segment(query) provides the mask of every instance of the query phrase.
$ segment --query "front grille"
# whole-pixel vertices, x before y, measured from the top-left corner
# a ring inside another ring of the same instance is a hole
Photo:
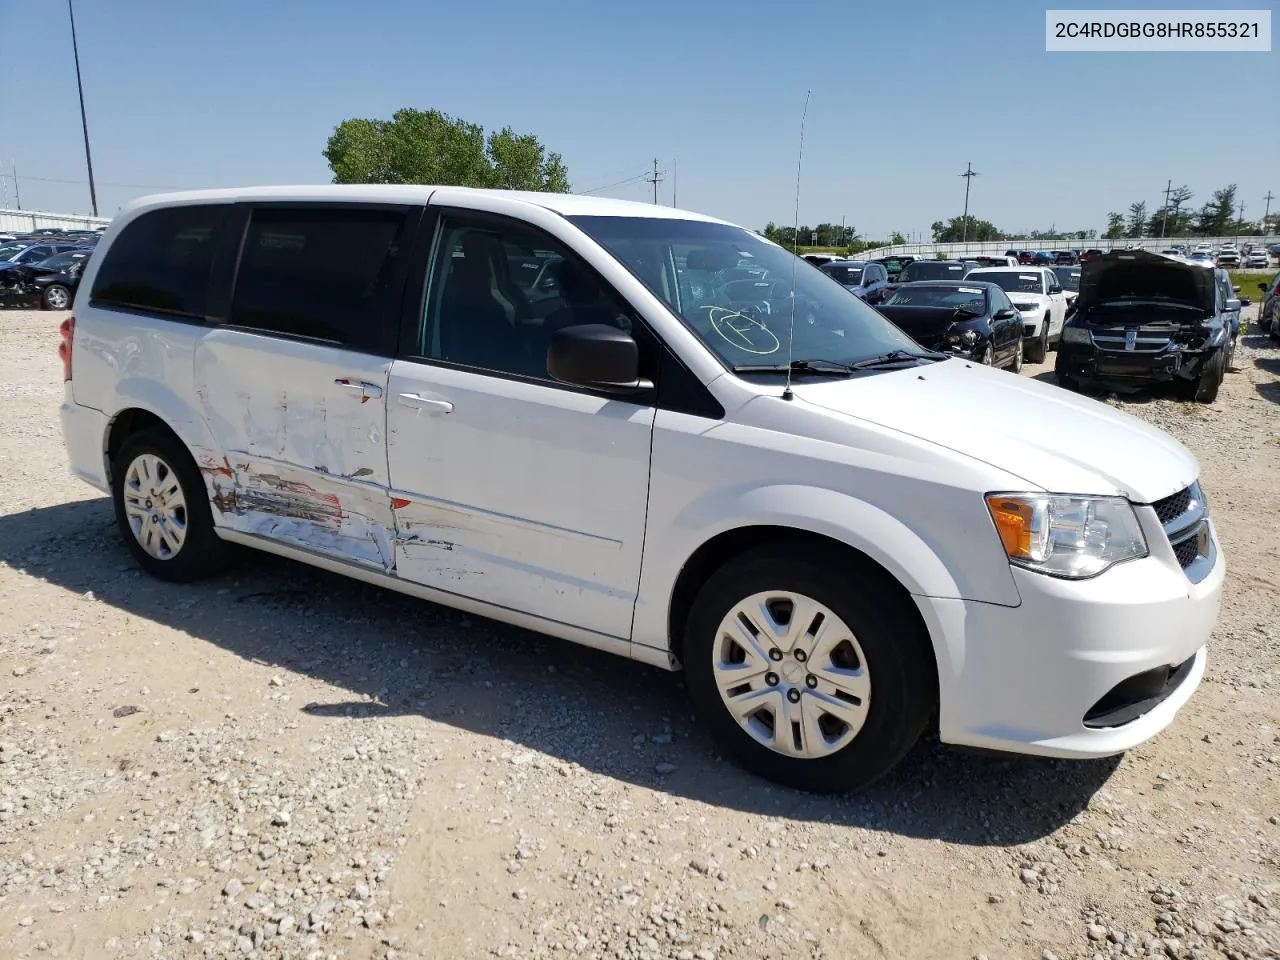
[[[1185,488],[1152,504],[1162,525],[1178,518],[1188,510],[1192,498],[1190,488]]]
[[[1211,571],[1216,558],[1216,547],[1210,532],[1207,506],[1197,481],[1186,488],[1150,504],[1157,516],[1179,565],[1193,583],[1200,582]]]
[[[1196,538],[1192,538],[1177,544],[1174,548],[1174,552],[1181,567],[1185,569],[1191,565],[1199,555],[1199,545]]]

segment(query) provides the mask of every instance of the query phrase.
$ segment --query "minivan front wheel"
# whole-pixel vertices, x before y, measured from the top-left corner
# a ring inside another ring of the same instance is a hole
[[[746,768],[777,783],[815,792],[846,791],[864,787],[888,771],[911,749],[923,731],[933,706],[933,677],[920,622],[881,577],[830,551],[775,547],[757,549],[726,564],[702,587],[690,614],[683,653],[686,678],[696,710],[723,747]]]
[[[131,554],[146,571],[159,579],[186,583],[219,571],[230,556],[230,547],[215,534],[209,500],[200,474],[184,445],[169,432],[152,428],[133,433],[123,442],[113,462],[113,499],[118,526]]]

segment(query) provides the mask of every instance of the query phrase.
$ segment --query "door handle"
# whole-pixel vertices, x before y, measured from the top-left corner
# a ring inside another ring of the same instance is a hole
[[[336,378],[334,384],[361,397],[361,403],[372,398],[376,399],[382,397],[383,393],[382,389],[375,384],[364,381],[341,378]]]
[[[425,397],[415,393],[400,393],[397,400],[403,405],[417,409],[427,409],[435,412],[444,413],[452,412],[454,406],[451,401],[435,398]]]

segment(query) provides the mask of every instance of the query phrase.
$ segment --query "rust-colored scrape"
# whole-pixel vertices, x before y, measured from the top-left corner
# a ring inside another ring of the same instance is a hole
[[[215,485],[215,492],[211,501],[214,507],[222,513],[226,513],[235,512],[237,505],[237,498],[234,489],[223,491]]]
[[[225,456],[220,464],[216,462],[210,457],[203,458],[201,465],[202,472],[217,476],[224,476],[228,478],[234,478],[235,474],[233,468]]]

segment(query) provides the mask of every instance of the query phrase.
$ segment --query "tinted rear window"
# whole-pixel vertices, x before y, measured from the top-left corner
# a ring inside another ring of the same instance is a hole
[[[216,235],[229,209],[225,206],[181,206],[156,210],[142,215],[128,225],[110,247],[95,279],[90,301],[96,306],[117,306],[181,316],[204,317],[207,305],[210,271]]]
[[[400,211],[334,207],[329,209],[263,208],[254,211],[244,242],[230,316],[231,324],[265,331],[323,340],[358,349],[374,349],[384,340],[381,310],[399,248],[400,233],[405,217]]]

